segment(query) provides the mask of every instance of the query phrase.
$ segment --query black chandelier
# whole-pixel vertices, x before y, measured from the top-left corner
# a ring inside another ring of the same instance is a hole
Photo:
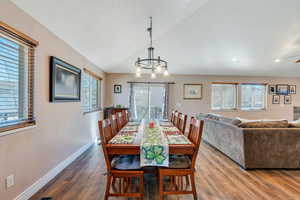
[[[168,70],[167,61],[161,59],[159,55],[157,58],[154,58],[154,48],[152,45],[152,17],[150,17],[150,27],[146,29],[149,33],[150,37],[150,46],[148,49],[148,58],[143,58],[145,59],[138,58],[136,62],[135,61],[136,72],[136,76],[138,77],[142,76],[141,75],[142,70],[151,70],[151,78],[156,78],[156,74],[163,73],[165,77],[169,75]]]

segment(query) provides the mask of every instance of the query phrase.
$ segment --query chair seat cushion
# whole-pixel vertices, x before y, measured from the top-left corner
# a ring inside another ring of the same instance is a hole
[[[111,162],[112,168],[120,170],[133,170],[140,169],[140,157],[136,155],[121,155],[119,156],[115,156]]]
[[[189,157],[184,155],[170,155],[169,160],[169,168],[178,169],[185,169],[190,167],[191,165],[191,161]]]

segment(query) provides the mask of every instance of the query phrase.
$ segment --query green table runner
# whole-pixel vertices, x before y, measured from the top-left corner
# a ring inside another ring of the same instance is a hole
[[[141,145],[141,157],[140,155],[141,162],[141,166],[163,166],[168,167],[169,163],[169,152],[168,141],[165,135],[162,131],[160,127],[156,125],[154,128],[150,128],[149,129],[148,124],[145,124],[143,131],[143,133]]]

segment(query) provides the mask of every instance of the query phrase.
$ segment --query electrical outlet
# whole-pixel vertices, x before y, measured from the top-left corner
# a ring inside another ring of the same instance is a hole
[[[8,188],[14,185],[14,175],[12,175],[14,174],[10,175],[7,177],[6,178],[6,188]]]

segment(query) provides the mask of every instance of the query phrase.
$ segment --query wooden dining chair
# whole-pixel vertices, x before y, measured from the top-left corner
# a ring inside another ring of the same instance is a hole
[[[191,124],[190,128],[191,130],[188,138],[195,146],[193,154],[191,156],[181,155],[170,155],[169,160],[169,168],[159,168],[159,186],[160,200],[163,200],[164,195],[170,195],[189,194],[193,194],[194,200],[197,200],[197,194],[195,184],[195,172],[196,160],[200,145],[202,134],[204,123],[204,121],[197,120],[193,117],[190,122]],[[164,177],[167,176],[171,177],[171,181],[169,185],[169,191],[164,190]],[[186,182],[184,188],[184,177],[189,177],[191,184],[191,190],[188,190],[187,186],[190,184]]]
[[[111,138],[112,130],[111,123],[109,119],[101,120],[98,122],[101,141],[104,156],[107,169],[107,181],[104,199],[108,200],[108,198],[112,196],[117,197],[137,197],[143,200],[144,192],[144,173],[140,166],[140,161],[139,156],[130,155],[126,155],[116,156],[112,157],[109,153],[109,149],[107,147],[108,143]],[[119,181],[118,188],[118,192],[111,192],[111,186],[114,186],[117,178]]]
[[[120,130],[119,129],[117,117],[115,114],[111,114],[113,115],[110,115],[110,118],[112,130],[112,134],[113,136],[117,134]]]
[[[182,134],[185,134],[186,125],[187,119],[187,115],[180,113],[178,117],[178,122],[177,127]]]

